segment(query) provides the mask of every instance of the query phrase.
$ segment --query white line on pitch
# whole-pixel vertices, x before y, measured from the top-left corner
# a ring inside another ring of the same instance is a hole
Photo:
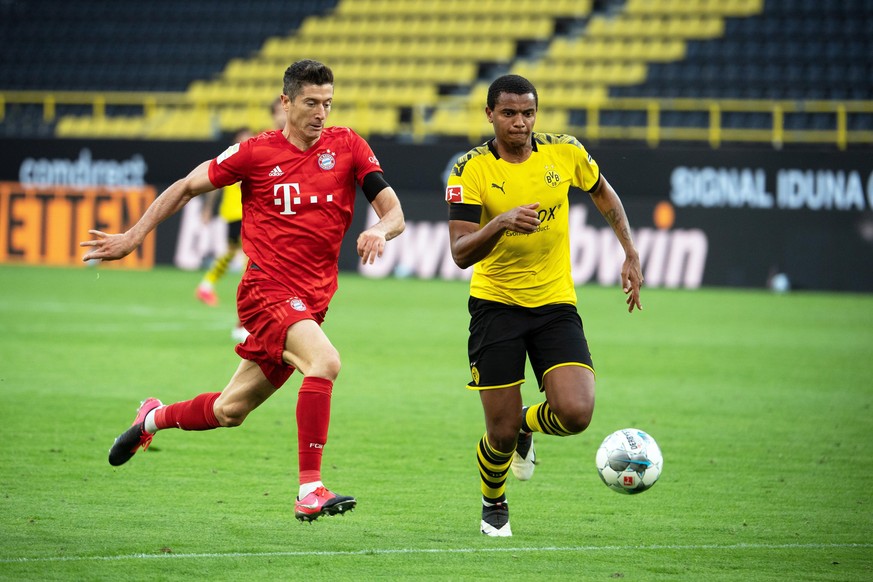
[[[590,552],[671,550],[679,551],[761,550],[816,549],[834,549],[873,548],[873,543],[824,544],[820,543],[800,544],[749,544],[657,545],[621,546],[617,545],[597,546],[547,547],[475,548],[370,549],[349,551],[295,551],[275,552],[183,553],[135,554],[112,556],[74,556],[27,558],[0,558],[0,563],[27,563],[85,561],[111,561],[153,559],[208,559],[231,558],[260,558],[322,556],[356,556],[379,555],[428,554],[462,554],[518,552]]]

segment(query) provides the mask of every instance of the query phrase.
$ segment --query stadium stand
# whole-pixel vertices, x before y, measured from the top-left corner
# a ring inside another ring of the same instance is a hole
[[[0,80],[3,89],[29,90],[112,91],[150,91],[161,92],[185,90],[192,79],[209,77],[221,71],[229,59],[258,50],[266,37],[286,34],[298,27],[307,15],[333,9],[337,1],[300,0],[292,3],[276,0],[226,2],[157,0],[108,2],[101,0],[39,0],[33,1],[10,0],[0,3],[0,30],[3,40]]]
[[[183,97],[193,80],[213,78],[221,72],[232,58],[247,56],[258,50],[267,37],[289,35],[309,16],[333,10],[337,0],[296,0],[188,1],[160,0],[107,2],[103,0],[34,0],[7,0],[0,3],[0,38],[4,39],[0,57],[0,136],[166,137],[215,138],[215,116],[201,103]],[[265,110],[252,115],[260,125],[266,115]]]
[[[692,40],[688,42],[685,58],[680,62],[651,64],[647,82],[634,87],[619,87],[610,92],[614,96],[678,97],[863,100],[873,100],[873,2],[852,0],[811,2],[795,0],[761,2],[763,10],[757,17],[748,20],[726,19],[723,33],[718,38],[706,41]]]
[[[332,123],[353,125],[362,132],[426,139],[430,136],[465,136],[474,142],[491,131],[481,112],[488,83],[497,73],[514,72],[531,78],[543,93],[538,125],[542,130],[571,131],[588,139],[643,139],[653,145],[664,139],[707,141],[716,147],[722,141],[828,141],[845,147],[847,143],[873,143],[873,0],[478,0],[371,0],[174,3],[169,1],[104,3],[96,0],[0,3],[0,33],[13,40],[0,63],[0,135],[56,135],[62,137],[215,138],[240,126],[267,127],[267,107],[277,92],[277,76],[290,61],[308,56],[329,62],[338,75]]]

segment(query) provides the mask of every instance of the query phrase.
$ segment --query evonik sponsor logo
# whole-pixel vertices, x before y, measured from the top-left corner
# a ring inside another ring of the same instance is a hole
[[[550,230],[550,226],[548,222],[556,218],[556,212],[560,210],[563,205],[559,204],[555,206],[538,210],[537,216],[541,224],[533,231],[529,233],[516,232],[508,230],[504,232],[504,237],[528,236],[543,232]]]

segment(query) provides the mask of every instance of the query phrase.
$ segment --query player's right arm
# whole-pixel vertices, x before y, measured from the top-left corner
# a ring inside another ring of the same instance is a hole
[[[128,255],[140,245],[148,234],[166,219],[178,211],[196,196],[216,189],[209,179],[208,170],[211,159],[200,164],[185,177],[172,184],[155,200],[132,228],[122,234],[109,234],[95,230],[88,230],[96,239],[80,242],[80,246],[91,248],[83,257],[83,262],[95,259],[106,260],[118,260]]]
[[[449,227],[451,251],[455,262],[461,269],[466,268],[480,261],[489,255],[506,230],[528,234],[534,232],[540,223],[537,212],[540,203],[533,203],[513,208],[495,217],[480,228],[479,223],[461,219],[453,219],[450,213]]]

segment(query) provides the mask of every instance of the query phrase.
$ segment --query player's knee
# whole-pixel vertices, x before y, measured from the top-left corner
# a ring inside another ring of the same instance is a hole
[[[249,411],[246,407],[240,404],[225,404],[221,405],[216,405],[214,411],[216,419],[222,427],[227,427],[227,428],[240,426],[248,415]]]
[[[498,433],[493,435],[489,432],[488,441],[489,445],[498,452],[508,453],[515,450],[518,435],[517,431],[510,435],[506,435]]]
[[[586,430],[590,424],[591,419],[590,415],[586,417],[582,416],[574,417],[568,421],[565,426],[570,431],[574,434],[580,433]]]
[[[520,427],[509,426],[503,427],[493,427],[488,429],[488,441],[491,447],[498,451],[506,453],[515,450]]]
[[[573,434],[577,434],[586,430],[590,424],[593,416],[593,406],[580,403],[565,408],[559,411],[555,411],[558,420],[565,429]]]
[[[323,354],[314,362],[306,375],[320,377],[328,379],[332,381],[338,377],[341,367],[341,362],[339,354],[336,350],[331,350]]]

